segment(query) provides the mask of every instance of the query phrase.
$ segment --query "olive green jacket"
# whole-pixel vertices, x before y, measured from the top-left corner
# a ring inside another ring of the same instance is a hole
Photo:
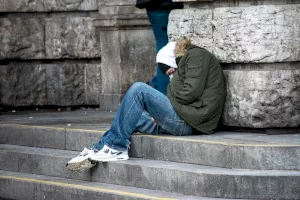
[[[217,126],[221,116],[226,95],[226,87],[223,72],[217,59],[205,49],[192,45],[190,45],[178,64],[178,69],[168,87],[168,91],[167,95],[170,100],[172,105],[177,113],[180,116],[197,131],[208,134],[213,132],[213,131]]]

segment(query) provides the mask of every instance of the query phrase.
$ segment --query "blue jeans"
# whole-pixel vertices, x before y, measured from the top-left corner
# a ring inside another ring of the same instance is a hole
[[[168,98],[162,93],[144,83],[136,83],[128,90],[117,112],[111,127],[102,137],[98,143],[93,146],[99,150],[105,144],[111,148],[122,151],[127,150],[130,144],[130,138],[132,133],[136,130],[140,132],[151,134],[162,134],[162,133],[181,136],[184,135],[192,135],[192,127],[184,121],[174,110]]]
[[[157,64],[156,67],[156,76],[154,76],[150,82],[150,85],[157,90],[162,93],[166,95],[167,93],[167,88],[170,81],[170,79],[168,75],[162,73],[162,72],[159,68]]]
[[[168,35],[167,33],[168,19],[170,11],[163,11],[158,10],[154,11],[147,11],[147,15],[150,22],[151,23],[156,42],[156,50],[157,52],[168,43]],[[165,94],[167,93],[167,87],[169,83],[169,76],[162,73],[158,67],[159,66],[156,66],[156,70],[157,72],[155,77],[150,81],[150,85],[162,93]]]
[[[154,11],[147,11],[147,15],[152,27],[153,32],[155,37],[156,43],[156,50],[157,52],[168,43],[168,35],[167,33],[168,19],[170,12],[171,11],[163,11],[158,10]]]

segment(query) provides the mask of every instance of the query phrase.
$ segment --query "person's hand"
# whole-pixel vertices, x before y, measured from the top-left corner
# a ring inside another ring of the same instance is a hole
[[[166,75],[170,75],[174,73],[175,73],[176,69],[171,67],[165,72]]]

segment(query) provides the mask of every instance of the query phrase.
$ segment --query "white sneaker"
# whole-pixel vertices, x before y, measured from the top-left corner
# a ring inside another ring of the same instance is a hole
[[[100,151],[94,153],[90,155],[90,160],[95,161],[100,161],[105,162],[110,161],[127,160],[129,159],[128,154],[128,150],[124,151],[121,151],[113,149],[105,145],[104,146]]]
[[[82,171],[88,169],[89,169],[95,166],[96,164],[95,162],[91,162],[89,159],[91,155],[95,154],[94,149],[90,149],[84,148],[84,150],[76,157],[70,160],[66,165],[69,170],[76,171]]]

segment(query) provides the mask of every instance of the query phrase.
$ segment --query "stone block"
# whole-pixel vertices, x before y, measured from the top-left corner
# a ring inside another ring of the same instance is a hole
[[[97,0],[45,0],[44,5],[45,3],[45,11],[49,12],[50,11],[97,11],[98,9],[97,4]]]
[[[135,7],[136,0],[116,0],[112,1],[106,0],[98,0],[98,10],[100,15],[103,16],[122,15],[141,14],[145,15],[146,13],[146,9],[139,9]]]
[[[231,150],[229,146],[214,144],[207,144],[196,141],[197,136],[187,137],[182,140],[176,140],[176,137],[169,136],[168,140],[162,137],[153,137],[149,136],[147,137],[143,137],[142,142],[142,147],[139,151],[143,153],[142,157],[148,159],[164,160],[177,162],[184,163],[193,163],[202,165],[215,166],[225,167],[226,168],[231,167]],[[192,142],[193,138],[195,138],[195,142]],[[185,142],[184,139],[190,140]],[[188,146],[190,148],[185,148]]]
[[[77,64],[70,64],[60,65],[47,65],[47,78],[47,83],[48,105],[59,105],[64,106],[79,105],[83,105],[85,101],[85,82],[84,71],[85,69],[83,65]]]
[[[98,105],[100,100],[101,83],[100,76],[100,65],[96,64],[74,63],[70,63],[66,64],[51,64],[47,65],[46,74],[47,81],[47,85],[48,105],[58,105],[62,106],[75,105]]]
[[[90,181],[91,177],[89,171],[81,172],[77,172],[71,171],[66,168],[66,163],[70,160],[71,154],[73,158],[79,154],[72,152],[72,154],[60,150],[40,149],[29,148],[23,150],[26,152],[19,154],[19,172],[34,174],[38,174],[43,175],[60,177],[77,179]],[[14,151],[20,151],[17,147]],[[30,152],[30,150],[33,151],[35,152]]]
[[[48,59],[73,58],[100,58],[100,50],[99,43],[96,38],[96,30],[92,23],[93,19],[89,17],[67,17],[63,18],[59,17],[55,17],[47,19],[46,24],[46,28],[45,32],[46,38],[46,55]]]
[[[30,126],[6,125],[2,125],[1,124],[0,129],[1,134],[0,143],[27,146],[35,147],[52,148],[61,149],[65,149],[65,131],[60,129],[44,128],[38,128]]]
[[[74,182],[69,184],[74,187],[63,186],[65,183],[55,185],[45,184],[37,184],[36,189],[36,196],[42,198],[46,196],[47,198],[52,199],[70,199],[75,200],[96,199],[119,199],[117,195],[109,193],[102,192],[100,187],[97,188],[96,191],[92,189],[90,190],[85,188],[90,188],[94,187],[95,183],[91,185],[85,185],[87,184],[80,185],[76,184],[75,186]],[[101,192],[97,191],[99,188]]]
[[[10,106],[27,106],[50,105],[70,106],[71,105],[99,105],[101,88],[101,79],[100,74],[101,70],[99,64],[74,63],[70,63],[62,64],[61,63],[55,64],[31,64],[23,63],[19,64],[1,65],[0,68],[0,103]]]
[[[33,130],[32,128],[27,126],[9,125],[2,125],[1,124],[0,129],[1,134],[0,143],[5,144],[21,145],[28,146],[34,146],[34,143],[32,138],[33,136]]]
[[[1,69],[0,81],[1,85],[0,98],[1,96],[0,102],[5,105],[12,106],[19,106],[42,105],[47,105],[46,77],[46,70],[44,66],[40,65],[35,65],[25,64],[23,65],[5,65],[0,67]]]
[[[87,64],[85,68],[85,98],[86,96],[85,104],[90,105],[99,105],[100,99],[100,94],[102,87],[101,72],[101,68],[100,64]]]
[[[292,146],[286,147],[257,147],[246,147],[248,148],[232,147],[231,150],[233,155],[232,158],[232,165],[234,168],[238,168],[242,169],[252,167],[252,169],[261,169],[272,170],[276,169],[293,170],[300,170],[300,160],[299,162],[300,154],[300,148],[293,148]]]
[[[100,138],[103,134],[98,131],[94,131],[76,130],[67,130],[66,133],[66,149],[71,150],[78,151],[82,151],[85,147],[90,148],[94,143],[98,142]]]
[[[119,107],[122,100],[123,95],[117,94],[101,94],[100,97],[100,109],[104,111],[117,111],[117,110]]]
[[[121,83],[121,94],[125,94],[131,85],[136,82],[144,82],[148,81],[152,79],[156,71],[156,67],[155,65],[156,61],[155,50],[155,44],[152,31],[147,29],[143,29],[141,30],[137,30],[133,31],[129,30],[121,30],[120,37],[120,42],[121,46],[120,51],[120,57],[122,61],[120,66],[121,74],[120,85]]]
[[[143,158],[143,147],[145,147],[143,141],[143,134],[135,134],[131,136],[130,141],[131,142],[129,150],[129,155],[130,157]]]
[[[213,53],[223,62],[229,63],[246,62],[255,62],[253,63],[269,62],[300,61],[300,48],[298,44],[300,43],[300,4],[293,5],[271,5],[244,7],[222,8],[215,8],[214,13],[213,25],[214,31],[213,35],[214,43]]]
[[[207,50],[212,51],[213,39],[213,34],[212,23],[213,13],[212,9],[184,9],[182,10],[175,10],[170,13],[169,20],[168,29],[168,33],[170,40],[175,41],[181,37],[186,36],[190,38],[193,42],[195,44],[207,49]]]
[[[5,0],[0,0],[0,12],[39,12],[45,11],[44,0]]]
[[[82,63],[74,64],[71,63],[67,64],[61,64],[63,65],[56,64],[47,66],[47,85],[48,101],[49,105],[59,105],[63,106],[74,105],[98,105],[100,100],[101,83],[100,74],[100,66],[96,64],[86,64]]]
[[[266,171],[240,170],[219,168],[197,165],[192,165],[162,161],[132,159],[125,162],[110,162],[106,163],[100,162],[96,168],[92,177],[92,181],[97,181],[105,183],[145,188],[153,190],[161,190],[176,193],[209,197],[218,198],[241,199],[250,199],[248,198],[259,199],[286,198],[297,199],[298,192],[299,176],[299,172],[295,171]]]
[[[14,152],[7,151],[4,149],[0,148],[0,168],[1,170],[18,171],[19,163],[19,157],[18,153]]]
[[[0,0],[0,12],[40,12],[61,11],[97,11],[98,9],[97,4],[97,0],[12,0],[14,1],[8,0]]]
[[[145,28],[144,19],[136,19],[132,21],[123,19],[117,19],[115,20],[101,20],[96,23],[99,32],[101,43],[101,52],[102,56],[101,63],[101,71],[102,89],[100,97],[100,104],[101,110],[115,110],[118,108],[122,98],[128,89],[133,83],[138,81],[145,82],[150,80],[153,76],[155,72],[155,47],[153,35],[151,29]],[[138,29],[139,25],[143,28]]]
[[[14,199],[18,199],[29,200],[34,199],[37,197],[35,195],[36,187],[35,183],[30,182],[26,182],[24,185],[24,182],[20,182],[16,181],[13,179],[0,179],[0,186],[1,184],[0,191],[1,199],[3,200]]]
[[[1,17],[0,20],[0,44],[1,48],[0,51],[0,59],[43,59],[45,56],[44,51],[45,53],[44,42],[45,44],[44,27],[44,18],[17,17],[5,18]]]
[[[276,127],[298,127],[300,123],[300,70],[293,70],[256,71],[243,71],[237,70],[225,71],[228,87],[228,92],[223,115],[223,121],[225,125],[232,126],[257,128]]]
[[[226,63],[267,63],[296,61],[300,61],[300,48],[298,44],[300,41],[300,4],[292,5],[272,5],[233,7],[212,8],[212,7],[199,9],[193,8],[172,11],[169,17],[168,33],[171,40],[175,40],[182,36],[187,36],[191,38],[193,43],[197,45],[205,48],[216,55],[221,62]]]
[[[32,146],[37,147],[49,148],[58,149],[66,149],[66,135],[65,130],[61,129],[43,128],[41,128],[33,127],[33,133],[31,137],[32,138],[27,138],[32,140]]]

